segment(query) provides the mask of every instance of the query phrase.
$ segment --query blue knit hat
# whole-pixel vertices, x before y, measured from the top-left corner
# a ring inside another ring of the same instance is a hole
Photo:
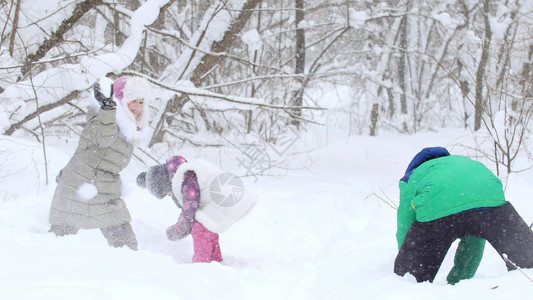
[[[402,181],[407,182],[412,174],[416,168],[425,162],[429,160],[437,158],[446,156],[450,156],[450,154],[446,148],[442,147],[428,147],[421,150],[412,160],[408,166],[404,176],[399,180]]]

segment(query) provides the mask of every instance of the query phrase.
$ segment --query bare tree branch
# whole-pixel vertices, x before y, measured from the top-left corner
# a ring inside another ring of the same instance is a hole
[[[214,43],[211,48],[211,52],[226,52],[233,45],[235,40],[253,13],[249,10],[255,8],[261,0],[248,0],[244,5],[241,12],[233,22],[230,27],[225,33],[221,41]],[[191,80],[197,87],[205,74],[221,61],[221,57],[217,56],[203,56],[202,61],[194,71]]]
[[[77,4],[71,16],[63,21],[56,31],[52,33],[50,37],[43,42],[36,52],[27,56],[23,65],[21,72],[24,76],[28,73],[31,67],[32,63],[36,62],[42,58],[55,46],[59,43],[63,41],[63,37],[65,33],[72,29],[83,16],[89,11],[93,8],[99,5],[103,5],[103,0],[87,0]]]
[[[81,92],[79,91],[74,91],[59,101],[42,106],[37,110],[28,115],[18,122],[11,125],[4,133],[4,134],[9,136],[13,134],[17,129],[21,128],[23,124],[33,119],[38,116],[38,115],[51,110],[67,103],[76,98],[78,98]]]

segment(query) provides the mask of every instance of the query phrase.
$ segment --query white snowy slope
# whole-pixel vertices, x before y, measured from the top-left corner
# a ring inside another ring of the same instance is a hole
[[[353,137],[333,142],[304,156],[315,161],[309,168],[288,171],[282,176],[246,177],[244,184],[262,197],[252,212],[220,237],[224,263],[190,264],[193,250],[191,237],[175,242],[166,240],[165,229],[176,221],[179,212],[170,199],[157,200],[146,191],[135,186],[135,177],[145,167],[134,160],[122,174],[125,185],[125,199],[133,218],[132,224],[139,240],[139,251],[109,247],[98,230],[81,230],[78,235],[58,238],[48,232],[48,210],[55,187],[54,177],[69,159],[76,146],[76,142],[50,144],[47,148],[50,183],[46,185],[41,144],[0,136],[0,299],[396,299],[530,299],[533,283],[519,271],[508,272],[496,252],[489,245],[475,278],[453,286],[447,285],[445,277],[453,262],[449,253],[434,283],[416,283],[412,277],[398,277],[393,272],[393,263],[397,250],[395,237],[397,212],[386,203],[398,204],[398,181],[412,157],[423,147],[440,145],[451,149],[452,154],[468,154],[466,146],[472,141],[470,133],[452,130],[444,132],[393,137]],[[533,222],[533,187],[531,181],[533,170],[510,176],[505,194],[528,223]],[[224,151],[226,158],[206,151],[203,158],[218,161],[228,158],[225,167],[235,171],[239,169],[233,162],[239,152]],[[195,149],[182,149],[182,153],[194,153]],[[533,270],[523,270],[531,279]]]

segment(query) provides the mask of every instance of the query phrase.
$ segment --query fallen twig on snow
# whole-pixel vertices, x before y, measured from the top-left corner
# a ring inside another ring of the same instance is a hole
[[[505,261],[510,263],[511,264],[518,270],[528,279],[533,283],[533,280],[518,266],[508,258],[507,254],[503,253],[502,256]]]

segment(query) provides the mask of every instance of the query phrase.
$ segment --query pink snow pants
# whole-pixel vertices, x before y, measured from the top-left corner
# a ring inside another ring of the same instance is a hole
[[[223,260],[219,244],[219,237],[218,233],[211,232],[200,223],[201,222],[196,221],[193,226],[191,234],[193,239],[194,249],[194,255],[192,259],[192,263],[201,263],[199,262],[208,263],[214,261],[221,262]]]

